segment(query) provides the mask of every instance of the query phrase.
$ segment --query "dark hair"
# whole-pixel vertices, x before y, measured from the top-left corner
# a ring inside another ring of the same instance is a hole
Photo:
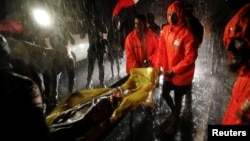
[[[137,14],[135,18],[138,19],[144,23],[146,23],[147,22],[146,17],[146,16],[142,14],[138,14],[138,16]]]
[[[156,16],[152,13],[148,13],[147,16],[148,19],[154,19],[155,17]]]

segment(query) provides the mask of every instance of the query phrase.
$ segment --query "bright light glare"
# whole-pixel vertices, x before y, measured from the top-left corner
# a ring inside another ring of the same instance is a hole
[[[47,12],[41,9],[37,9],[33,10],[34,17],[37,23],[41,25],[42,26],[50,26],[51,25],[51,21],[50,17]]]

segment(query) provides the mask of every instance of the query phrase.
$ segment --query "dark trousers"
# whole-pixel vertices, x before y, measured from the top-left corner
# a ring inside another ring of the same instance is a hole
[[[105,48],[101,46],[103,45],[98,44],[96,45],[90,45],[89,49],[88,50],[88,72],[87,81],[89,82],[91,81],[94,69],[94,67],[96,59],[97,59],[98,63],[99,71],[99,78],[100,82],[103,82],[104,80],[104,54]]]
[[[168,81],[164,81],[163,88],[163,93],[162,91],[163,97],[166,101],[168,105],[172,111],[173,116],[177,118],[179,117],[182,107],[182,99],[185,94],[186,94],[187,98],[186,96],[187,99],[186,99],[189,104],[187,105],[191,104],[191,96],[192,84],[181,86],[177,86],[172,83]],[[170,92],[173,91],[174,91],[174,98],[171,97]]]

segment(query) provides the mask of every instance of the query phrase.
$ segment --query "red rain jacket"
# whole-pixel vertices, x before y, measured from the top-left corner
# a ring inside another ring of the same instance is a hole
[[[193,79],[195,67],[195,61],[197,57],[198,51],[197,53],[198,49],[195,45],[194,37],[193,35],[188,29],[185,25],[185,19],[183,11],[180,7],[180,3],[177,3],[180,1],[175,1],[175,2],[171,4],[168,8],[167,12],[173,11],[176,13],[178,17],[178,21],[177,25],[167,25],[163,28],[159,41],[159,51],[158,53],[159,59],[157,62],[157,67],[163,67],[163,72],[165,75],[167,71],[171,70],[174,72],[174,76],[171,80],[165,77],[166,80],[170,81],[174,84],[180,86],[191,84]]]
[[[229,101],[227,109],[222,121],[222,124],[250,124],[250,108],[245,112],[243,112],[241,108],[246,101],[247,100],[249,100],[250,102],[250,71],[245,72],[243,71],[244,67],[241,70],[239,75],[236,81],[232,91],[232,96]],[[242,118],[246,118],[244,119],[242,121]]]
[[[139,68],[143,67],[143,62],[145,58],[144,57],[143,41],[140,39],[135,29],[134,31],[130,32],[126,38],[125,43],[126,61],[126,70],[127,74],[130,74],[130,70],[133,68]],[[147,28],[146,33],[146,40],[145,44],[147,49],[146,53],[147,55],[147,59],[151,62],[154,67],[155,65],[155,64],[157,56],[158,38],[158,35],[153,32],[150,28]]]
[[[249,47],[250,47],[250,32],[249,28],[250,18],[250,3],[243,6],[231,19],[226,26],[224,32],[223,41],[225,46],[227,47],[229,44],[231,39],[234,38],[242,38],[247,42]]]
[[[250,103],[250,72],[248,69],[247,72],[244,65],[243,67],[241,67],[239,71],[239,75],[232,90],[232,95],[228,104],[228,106],[225,114],[222,121],[222,124],[250,124],[250,109],[249,107],[247,111],[243,112],[241,108],[248,99]],[[247,4],[241,8],[231,19],[225,27],[223,40],[226,47],[229,45],[231,39],[234,38],[243,38],[247,43],[249,48],[250,46],[250,29],[249,31],[250,25],[250,4]]]

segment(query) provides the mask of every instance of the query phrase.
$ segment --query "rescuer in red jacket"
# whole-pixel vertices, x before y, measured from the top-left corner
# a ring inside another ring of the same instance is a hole
[[[144,15],[137,15],[134,20],[135,27],[133,31],[130,32],[126,38],[125,43],[126,64],[126,70],[127,74],[130,74],[130,70],[133,68],[152,67],[153,67],[155,62],[156,62],[156,55],[158,44],[158,35],[151,30],[147,25],[146,16]]]
[[[166,16],[168,24],[163,27],[162,32],[160,36],[159,43],[159,59],[158,61],[159,67],[163,67],[164,80],[163,89],[162,95],[171,109],[172,113],[170,117],[170,123],[166,130],[166,132],[170,134],[174,133],[177,125],[182,106],[182,99],[184,94],[191,94],[192,81],[193,79],[195,68],[195,62],[197,58],[198,46],[195,42],[193,34],[188,29],[185,22],[185,18],[183,6],[180,1],[175,1],[168,7]],[[174,93],[174,98],[171,97],[170,93],[173,89]]]
[[[234,125],[245,124],[250,124],[250,54],[250,25],[250,3],[243,6],[231,19],[227,24],[224,30],[224,34],[223,39],[224,45],[228,53],[228,56],[231,63],[230,66],[230,70],[234,72],[238,73],[238,77],[233,87],[232,91],[232,95],[230,99],[224,116],[221,124],[225,125],[228,124]]]

